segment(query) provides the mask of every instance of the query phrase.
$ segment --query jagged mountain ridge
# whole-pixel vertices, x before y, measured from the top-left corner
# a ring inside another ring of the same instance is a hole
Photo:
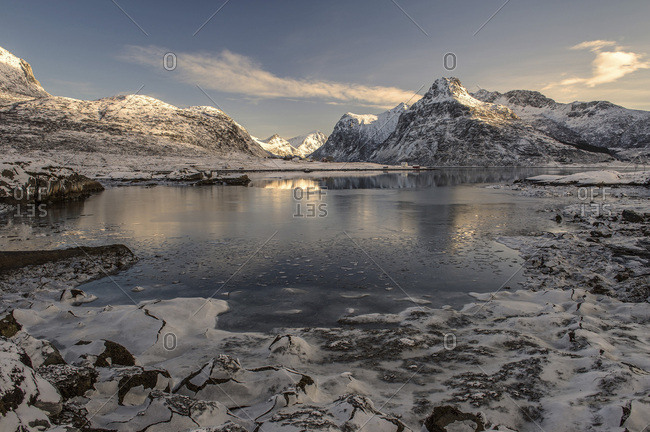
[[[487,102],[504,105],[512,109],[516,114],[547,134],[561,140],[568,139],[594,146],[602,147],[617,151],[633,149],[641,149],[650,147],[650,112],[646,111],[629,109],[604,101],[560,103],[535,91],[515,90],[505,93],[493,92],[482,89],[472,95],[477,99]]]
[[[297,150],[285,139],[281,137],[277,134],[276,134],[264,140],[253,137],[253,138],[261,147],[272,155],[283,157],[288,156],[297,156]]]
[[[267,151],[273,155],[282,157],[293,156],[305,158],[323,145],[328,138],[318,130],[307,134],[298,136],[287,140],[276,134],[264,140],[253,137],[253,139]]]
[[[327,136],[320,131],[316,130],[309,133],[292,138],[288,140],[292,147],[296,148],[301,155],[305,157],[310,155],[325,144],[328,138]]]
[[[0,47],[0,145],[7,145],[17,150],[49,150],[92,151],[109,153],[155,155],[194,155],[199,154],[222,155],[236,154],[265,157],[267,153],[252,139],[247,131],[222,111],[211,107],[178,108],[151,97],[139,95],[114,96],[93,101],[87,101],[49,95],[40,85],[32,73],[30,65]]]
[[[392,109],[376,115],[360,115],[348,112],[342,116],[335,126],[333,131],[326,143],[311,155],[315,158],[331,158],[337,161],[363,161],[367,159],[376,147],[387,139],[390,134],[394,131],[400,116],[408,109],[407,105],[402,103]]]
[[[431,165],[466,165],[485,166],[546,164],[555,162],[566,163],[591,163],[611,159],[608,155],[585,151],[551,137],[522,120],[514,111],[505,106],[478,100],[468,93],[457,78],[441,78],[436,81],[425,95],[408,110],[401,115],[394,131],[370,156],[370,160],[385,163],[408,162]]]

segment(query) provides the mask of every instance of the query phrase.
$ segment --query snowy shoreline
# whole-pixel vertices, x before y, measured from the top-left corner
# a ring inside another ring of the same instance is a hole
[[[346,317],[339,328],[280,329],[274,334],[232,333],[216,329],[217,317],[229,309],[226,301],[182,298],[111,307],[73,306],[75,299],[60,294],[82,282],[72,263],[50,269],[50,274],[23,275],[13,283],[25,292],[3,292],[3,317],[2,388],[12,388],[17,376],[26,377],[18,387],[27,396],[0,422],[1,428],[49,422],[113,430],[187,430],[234,431],[363,430],[383,431],[420,430],[423,423],[438,426],[446,419],[457,419],[455,427],[483,424],[487,430],[611,431],[640,430],[650,422],[650,398],[648,254],[649,189],[628,186],[607,197],[607,209],[597,197],[552,211],[560,224],[571,224],[572,232],[503,238],[499,241],[522,252],[526,277],[524,288],[514,291],[505,286],[495,294],[474,294],[475,301],[460,309],[412,307],[398,314],[376,314]],[[534,196],[577,194],[576,185],[550,186],[519,184],[505,187],[513,193]],[[14,376],[4,374],[13,367]]]
[[[140,173],[153,176],[157,173],[169,173],[183,169],[191,169],[229,173],[242,172],[298,172],[307,169],[313,171],[384,171],[388,166],[388,170],[405,171],[413,170],[413,167],[405,168],[399,165],[395,165],[366,162],[329,162],[301,160],[287,160],[275,158],[265,158],[244,156],[237,154],[219,156],[200,154],[194,156],[182,155],[177,156],[159,155],[152,156],[57,150],[36,150],[19,152],[9,146],[2,158],[2,162],[11,162],[15,160],[31,160],[49,163],[72,169],[91,178],[110,178],[111,173]],[[579,164],[562,164],[552,163],[537,165],[473,166],[427,166],[428,169],[511,168],[552,168],[573,170],[577,169],[600,170],[605,169],[614,170],[618,169],[629,170],[638,166],[626,162],[609,163]]]

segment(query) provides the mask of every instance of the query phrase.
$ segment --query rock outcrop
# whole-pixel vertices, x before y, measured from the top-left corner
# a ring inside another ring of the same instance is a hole
[[[0,162],[0,203],[15,204],[43,203],[85,198],[94,193],[103,191],[104,187],[98,182],[76,173],[71,169],[58,166],[48,160],[39,160],[23,159],[17,160]]]

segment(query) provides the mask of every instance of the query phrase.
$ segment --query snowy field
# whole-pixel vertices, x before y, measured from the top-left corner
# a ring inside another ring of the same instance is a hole
[[[386,167],[391,170],[406,169],[398,165],[390,165],[362,162],[332,162],[310,161],[304,159],[286,160],[278,158],[269,158],[249,157],[236,154],[224,157],[211,156],[202,154],[194,157],[185,155],[176,157],[163,155],[157,156],[126,155],[93,152],[49,151],[45,150],[20,152],[8,147],[0,160],[4,163],[13,163],[17,161],[29,161],[42,166],[54,165],[71,169],[92,179],[119,180],[165,180],[166,176],[183,171],[189,172],[212,171],[222,173],[239,172],[306,171],[349,171],[382,170]],[[618,164],[598,164],[590,165],[590,169],[601,167],[611,170],[621,169],[626,170],[634,169],[639,170],[644,167],[624,162]],[[550,162],[546,167],[553,168],[565,168],[578,169],[578,165],[560,165]]]

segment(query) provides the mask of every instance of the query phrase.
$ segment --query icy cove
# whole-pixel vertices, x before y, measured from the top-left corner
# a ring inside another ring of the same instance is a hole
[[[541,211],[547,200],[515,197],[496,188],[476,187],[478,183],[510,180],[551,170],[450,169],[432,172],[378,174],[351,177],[344,173],[323,176],[271,177],[265,175],[253,180],[252,187],[148,187],[110,188],[85,202],[66,205],[50,212],[50,223],[59,226],[66,236],[52,235],[38,240],[34,247],[47,248],[86,243],[125,243],[140,259],[130,270],[83,285],[79,288],[98,298],[91,306],[126,304],[136,301],[190,297],[214,298],[228,301],[230,311],[219,319],[218,327],[233,331],[267,331],[282,327],[334,326],[348,316],[372,313],[396,313],[413,306],[460,306],[470,301],[469,292],[493,292],[505,286],[516,288],[520,275],[512,276],[522,263],[516,252],[495,241],[500,235],[517,235],[535,230],[554,230],[557,225],[550,214]]]

